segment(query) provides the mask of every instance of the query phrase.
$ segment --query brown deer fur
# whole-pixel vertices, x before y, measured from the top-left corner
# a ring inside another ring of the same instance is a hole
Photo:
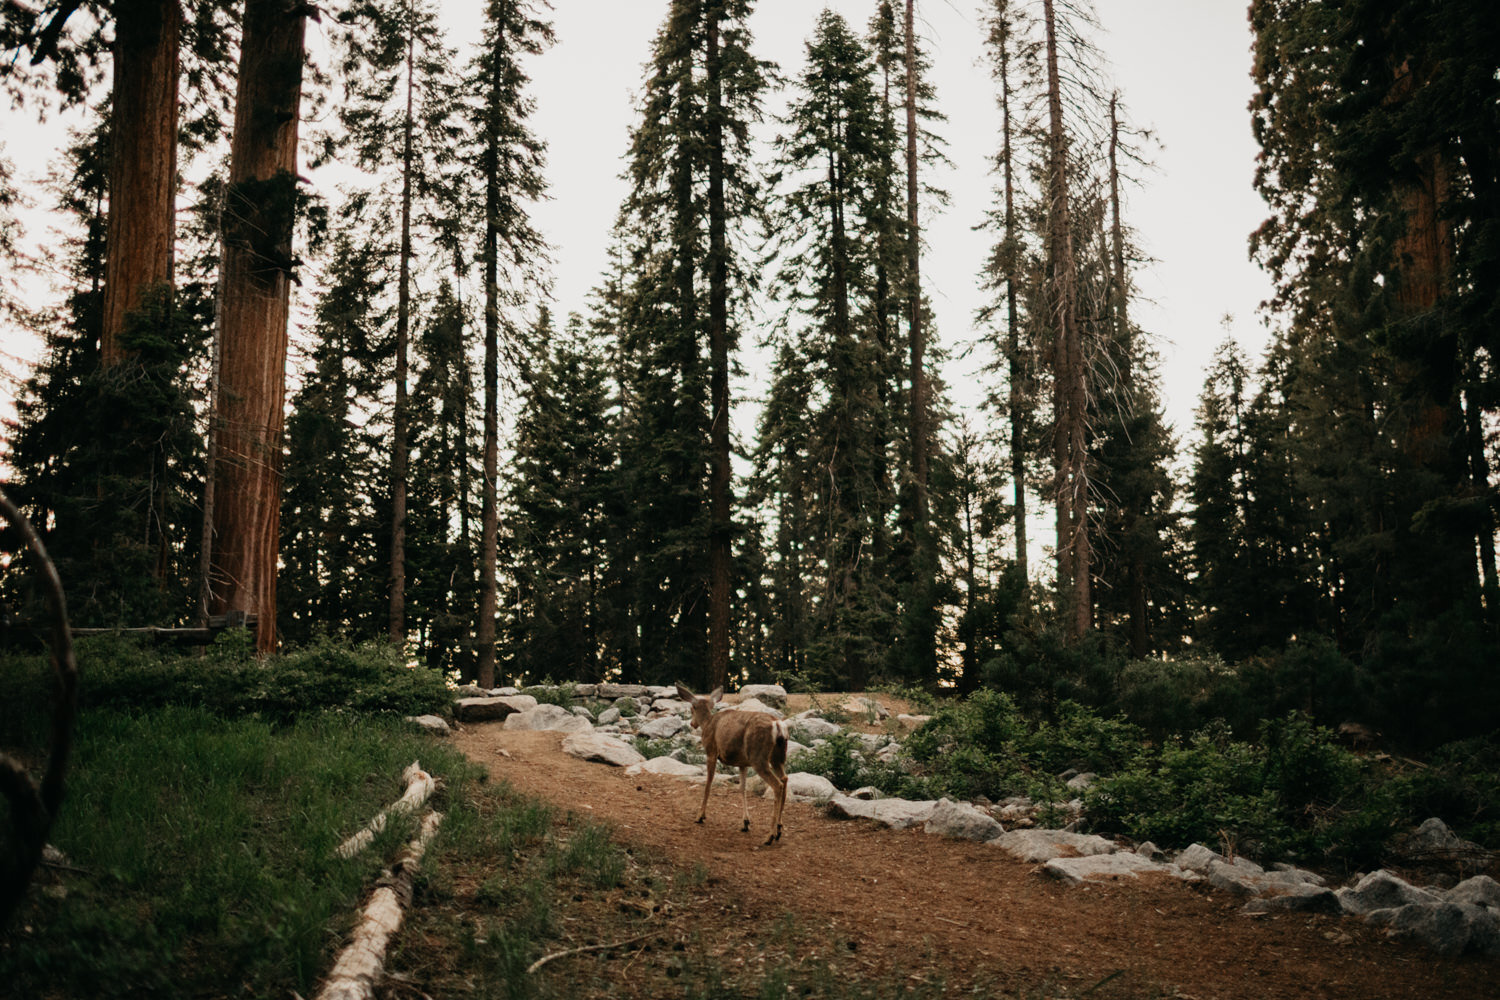
[[[747,780],[748,769],[753,768],[774,792],[774,810],[772,826],[765,845],[780,839],[782,832],[781,820],[787,791],[785,764],[789,737],[786,723],[761,712],[733,711],[714,713],[713,706],[722,699],[723,689],[719,687],[707,696],[697,696],[679,683],[677,689],[679,696],[692,706],[691,726],[700,732],[707,762],[703,799],[696,822],[703,824],[717,763],[739,768],[742,794],[743,832],[750,829]]]

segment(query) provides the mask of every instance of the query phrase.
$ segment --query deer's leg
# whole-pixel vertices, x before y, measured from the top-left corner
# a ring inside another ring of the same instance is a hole
[[[747,776],[749,768],[745,766],[740,766],[739,771],[742,796],[742,832],[748,832],[750,828],[750,816],[748,806],[748,787]]]
[[[715,757],[711,755],[707,758],[706,769],[706,777],[703,796],[699,814],[695,822],[702,824],[705,820],[707,804],[711,787],[714,779],[717,761]]]
[[[774,809],[771,830],[765,843],[770,844],[780,839],[782,832],[781,818],[785,802],[788,783],[784,769],[781,765],[772,762],[764,765],[756,765],[756,770],[774,793]]]

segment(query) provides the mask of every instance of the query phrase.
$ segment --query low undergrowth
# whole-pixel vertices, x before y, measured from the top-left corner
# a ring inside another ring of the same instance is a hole
[[[258,719],[220,719],[201,708],[172,706],[151,711],[92,710],[81,719],[65,804],[51,840],[66,861],[44,871],[0,946],[0,996],[22,998],[240,995],[267,996],[309,990],[330,963],[332,949],[382,866],[411,834],[410,823],[392,822],[365,853],[349,861],[335,857],[334,848],[401,792],[400,772],[413,759],[460,791],[471,764],[395,721],[320,713],[280,728]]]

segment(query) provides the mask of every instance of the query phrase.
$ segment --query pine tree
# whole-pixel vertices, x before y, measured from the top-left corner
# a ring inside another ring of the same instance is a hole
[[[587,680],[603,676],[603,655],[615,643],[605,632],[614,626],[614,616],[604,607],[611,555],[609,520],[614,463],[607,417],[612,405],[607,345],[575,315],[563,332],[552,331],[550,317],[544,308],[531,338],[540,355],[528,369],[515,441],[515,454],[507,476],[507,506],[514,511],[510,524],[515,540],[511,572],[522,600],[507,643],[518,676]]]
[[[1256,182],[1271,211],[1255,238],[1256,253],[1277,281],[1276,307],[1284,322],[1277,345],[1284,395],[1319,547],[1325,556],[1337,638],[1348,652],[1360,654],[1386,700],[1408,719],[1431,718],[1474,702],[1458,692],[1486,671],[1493,639],[1483,603],[1483,578],[1494,564],[1493,496],[1482,446],[1476,456],[1474,426],[1491,406],[1494,285],[1472,281],[1496,270],[1492,230],[1496,172],[1494,19],[1478,4],[1459,0],[1434,7],[1392,0],[1370,0],[1334,9],[1289,0],[1265,0],[1251,6],[1259,90],[1251,109],[1262,156]]]
[[[996,300],[980,309],[979,321],[989,323],[1004,308],[1004,335],[996,331],[995,355],[1006,380],[1004,396],[995,391],[987,397],[987,407],[1004,415],[1009,425],[1009,469],[1013,499],[1011,513],[1017,574],[1024,585],[1029,579],[1028,483],[1036,444],[1036,370],[1038,347],[1032,340],[1038,326],[1022,313],[1022,291],[1029,279],[1025,233],[1017,198],[1019,179],[1017,141],[1024,139],[1035,124],[1029,121],[1027,90],[1035,91],[1037,45],[1029,37],[1025,10],[1008,0],[995,0],[988,22],[987,45],[998,90],[996,98],[1001,115],[1000,148],[992,171],[1000,177],[999,206],[990,212],[983,225],[999,236],[981,274],[982,283],[996,294]]]
[[[377,250],[365,243],[353,225],[336,229],[331,242],[324,292],[316,304],[311,369],[293,400],[287,428],[287,470],[282,513],[282,570],[278,592],[280,628],[288,642],[305,642],[321,632],[368,640],[383,633],[379,581],[383,558],[379,525],[384,522],[370,501],[378,495],[383,464],[377,459],[378,442],[365,414],[377,404],[383,351],[375,333],[384,323],[380,304],[388,273]]]
[[[443,233],[453,197],[444,184],[457,128],[457,83],[452,73],[454,54],[443,39],[435,8],[418,0],[385,0],[360,4],[341,17],[347,26],[342,36],[342,65],[346,95],[339,108],[344,145],[354,153],[354,163],[375,175],[377,198],[392,185],[399,193],[382,213],[397,219],[396,245],[390,249],[397,262],[395,287],[393,398],[389,465],[391,508],[388,638],[397,644],[406,640],[407,524],[411,445],[410,383],[414,272],[421,229]]]
[[[483,379],[484,395],[481,551],[479,567],[480,594],[476,644],[480,685],[493,687],[495,666],[495,627],[498,598],[498,400],[502,329],[510,345],[519,340],[520,327],[510,311],[520,304],[527,288],[538,284],[546,256],[543,241],[531,223],[524,204],[544,193],[544,145],[530,130],[531,99],[524,91],[529,80],[521,63],[524,56],[539,54],[552,40],[551,25],[535,16],[535,6],[522,0],[489,0],[486,9],[483,51],[470,70],[478,102],[472,115],[479,124],[479,145],[471,155],[483,185],[484,227],[480,253],[485,299]]]
[[[862,235],[869,231],[877,157],[878,110],[872,85],[870,58],[841,17],[825,10],[807,47],[808,62],[785,121],[790,131],[778,141],[778,169],[791,185],[781,197],[773,222],[783,251],[778,283],[787,297],[804,311],[814,328],[804,338],[803,363],[821,382],[814,465],[823,467],[814,550],[822,554],[827,579],[818,605],[824,654],[834,661],[824,669],[844,687],[863,691],[872,667],[881,665],[885,651],[869,609],[886,603],[877,592],[884,584],[872,557],[887,526],[880,520],[890,501],[881,495],[880,470],[886,467],[881,348],[868,312],[874,300],[873,260]]]
[[[632,275],[623,324],[638,406],[640,438],[626,449],[638,456],[643,504],[656,505],[636,538],[643,662],[665,679],[696,678],[710,689],[727,679],[729,657],[732,523],[729,441],[729,360],[736,342],[734,315],[752,276],[732,251],[731,235],[760,211],[750,168],[749,127],[757,119],[766,68],[750,55],[747,0],[673,0],[655,41],[638,125],[632,133],[629,174],[633,191],[622,213]]]
[[[426,323],[419,327],[414,346],[420,372],[411,399],[412,480],[408,553],[411,567],[407,607],[408,619],[424,660],[434,668],[457,669],[462,677],[476,676],[473,635],[477,612],[477,562],[472,525],[476,522],[473,485],[477,455],[474,447],[473,368],[467,349],[469,319],[451,283],[444,278],[426,311]]]

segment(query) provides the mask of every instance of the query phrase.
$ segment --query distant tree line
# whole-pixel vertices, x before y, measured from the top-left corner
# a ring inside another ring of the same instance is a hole
[[[1134,321],[1136,248],[1121,189],[1148,165],[1150,144],[1110,85],[1090,6],[1070,0],[989,0],[983,20],[999,118],[992,203],[977,221],[994,239],[974,278],[991,294],[974,322],[989,358],[982,409],[961,414],[939,372],[947,353],[922,288],[923,216],[944,207],[941,97],[931,88],[916,4],[876,0],[862,26],[826,10],[814,17],[803,67],[790,81],[754,55],[749,0],[668,0],[641,85],[609,265],[587,303],[559,317],[541,296],[549,263],[526,206],[546,192],[545,144],[531,130],[527,67],[552,41],[544,2],[488,0],[483,39],[463,58],[424,0],[368,0],[327,11],[333,65],[304,74],[299,13],[253,0],[244,5],[143,2],[127,26],[120,4],[0,10],[3,80],[13,100],[87,102],[94,126],[74,136],[45,193],[73,222],[51,268],[65,277],[65,309],[42,313],[0,285],[0,309],[47,341],[8,430],[9,491],[46,533],[79,625],[172,623],[235,608],[258,615],[262,649],[329,634],[402,643],[418,661],[474,679],[778,680],[841,689],[883,683],[1024,689],[1046,706],[1065,696],[1107,705],[1124,664],[1162,657],[1224,660],[1271,679],[1266,701],[1415,734],[1484,731],[1496,686],[1495,455],[1500,28],[1480,0],[1253,3],[1259,188],[1270,210],[1252,250],[1276,281],[1272,346],[1258,363],[1226,342],[1207,376],[1195,426],[1180,443],[1163,421],[1153,337]],[[768,365],[751,440],[736,440],[737,372],[753,355]],[[311,158],[353,167],[347,188],[313,193],[295,175],[297,145]],[[8,620],[35,618],[33,581],[9,569],[0,580]],[[282,378],[292,284],[305,307],[289,400]],[[303,99],[336,107],[299,132]],[[787,111],[767,122],[763,103],[781,85]],[[10,170],[0,170],[0,201],[16,196]]]

